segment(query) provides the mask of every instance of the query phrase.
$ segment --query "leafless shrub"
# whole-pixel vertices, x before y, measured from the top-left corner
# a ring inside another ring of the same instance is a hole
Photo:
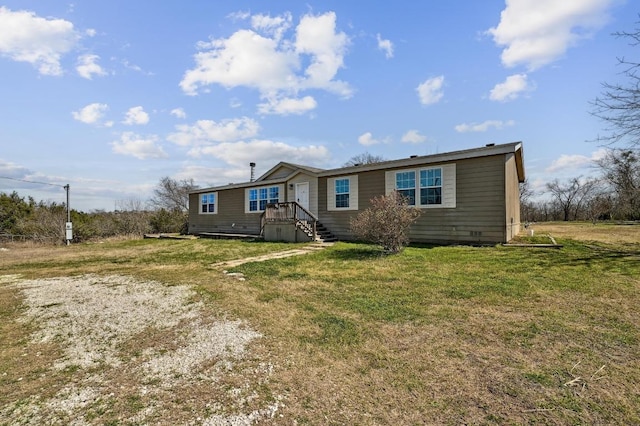
[[[420,210],[409,206],[406,199],[396,191],[387,195],[375,197],[371,201],[371,206],[350,221],[351,232],[360,240],[380,245],[387,253],[399,253],[409,242],[408,233],[410,225],[420,216]]]

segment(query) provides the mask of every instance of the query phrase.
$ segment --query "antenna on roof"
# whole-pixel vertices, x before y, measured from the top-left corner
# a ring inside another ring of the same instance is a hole
[[[250,182],[254,182],[255,178],[255,169],[256,163],[254,162],[250,162],[249,164],[251,169],[250,180]]]

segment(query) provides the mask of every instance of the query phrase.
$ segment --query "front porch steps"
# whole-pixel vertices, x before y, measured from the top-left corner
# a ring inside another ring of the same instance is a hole
[[[319,222],[317,222],[316,227],[316,236],[315,241],[322,242],[333,242],[337,241],[337,239],[324,225]]]

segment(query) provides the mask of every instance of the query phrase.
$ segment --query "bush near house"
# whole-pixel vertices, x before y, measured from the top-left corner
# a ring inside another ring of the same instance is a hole
[[[409,242],[409,226],[415,222],[420,215],[420,209],[409,207],[408,200],[395,190],[387,195],[375,197],[371,201],[371,207],[362,212],[355,218],[350,223],[352,233],[360,240],[382,246],[384,251],[390,253],[399,253]]]

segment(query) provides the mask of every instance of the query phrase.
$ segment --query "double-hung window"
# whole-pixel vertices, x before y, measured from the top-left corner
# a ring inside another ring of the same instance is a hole
[[[408,205],[416,205],[416,175],[415,171],[405,171],[401,172],[396,172],[396,189],[407,201]]]
[[[213,214],[217,213],[216,205],[217,203],[217,193],[207,193],[201,194],[200,201],[200,214]]]
[[[335,208],[349,208],[350,188],[349,179],[335,179]]]
[[[455,194],[450,191],[449,197],[449,201],[445,202],[443,189],[444,171],[445,166],[437,167],[419,168],[411,170],[404,170],[392,172],[394,189],[406,199],[408,205],[420,207],[446,207],[455,207]],[[450,168],[449,177],[450,181],[452,180],[455,172],[452,166],[447,166]]]
[[[434,168],[432,169],[420,170],[420,205],[434,205],[442,204],[442,169],[438,168]]]
[[[272,187],[263,187],[261,188],[249,189],[249,195],[248,193],[249,203],[249,212],[257,212],[266,210],[267,204],[278,203],[279,201],[279,186],[274,186]]]
[[[427,209],[456,208],[456,163],[449,163],[433,166],[425,165],[399,170],[390,170],[385,172],[385,193],[388,194],[393,191],[396,191],[406,199],[408,205]]]
[[[327,191],[327,196],[326,198],[328,211],[357,211],[359,206],[358,201],[359,184],[358,183],[358,174],[353,175],[333,177],[327,178],[327,183],[326,187]]]

